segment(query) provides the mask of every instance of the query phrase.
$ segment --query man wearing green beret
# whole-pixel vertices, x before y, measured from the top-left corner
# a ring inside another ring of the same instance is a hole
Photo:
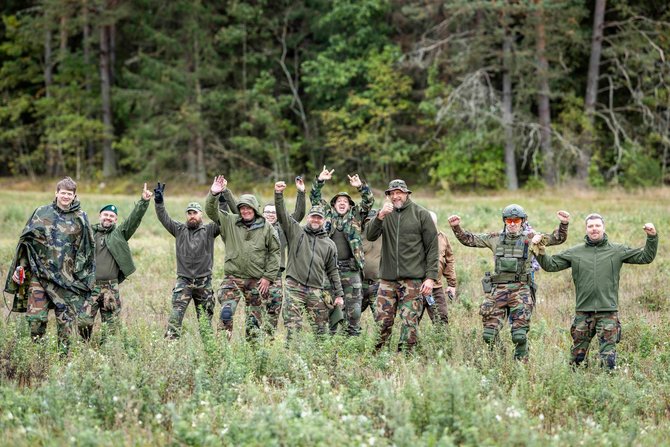
[[[102,207],[100,211],[98,224],[93,225],[93,231],[95,242],[95,258],[96,262],[95,285],[92,295],[91,306],[84,309],[90,318],[87,325],[80,326],[80,333],[83,338],[89,340],[92,334],[94,321],[99,310],[103,327],[114,331],[118,328],[120,320],[121,302],[119,292],[119,285],[136,270],[131,254],[128,242],[139,226],[147,210],[153,193],[148,190],[145,182],[140,200],[136,203],[134,208],[122,224],[117,225],[119,211],[115,205],[109,204]]]

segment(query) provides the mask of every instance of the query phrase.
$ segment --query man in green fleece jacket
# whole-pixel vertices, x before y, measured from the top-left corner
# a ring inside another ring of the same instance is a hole
[[[413,202],[410,198],[411,191],[403,180],[396,179],[391,181],[385,193],[390,201],[385,203],[375,218],[370,221],[367,227],[367,240],[374,241],[383,235],[380,269],[381,280],[375,306],[375,319],[380,327],[380,339],[376,347],[379,349],[387,343],[390,337],[396,313],[399,312],[402,324],[398,348],[411,350],[417,342],[419,318],[423,310],[423,299],[432,293],[438,272],[438,247],[437,230],[428,210]]]
[[[614,369],[616,365],[616,346],[621,336],[621,328],[618,316],[618,295],[620,271],[623,264],[649,264],[655,259],[658,245],[658,236],[653,223],[647,223],[642,227],[647,236],[645,246],[641,248],[631,248],[627,246],[610,242],[605,231],[605,223],[603,217],[595,213],[587,216],[585,242],[553,256],[545,255],[541,235],[533,237],[533,243],[538,244],[537,260],[544,270],[551,272],[572,268],[572,276],[576,294],[576,304],[575,315],[571,328],[573,343],[571,354],[571,364],[579,365],[586,359],[589,345],[593,337],[597,334],[600,345],[599,353],[600,361],[610,369]]]
[[[214,179],[206,200],[206,212],[209,218],[219,225],[221,237],[225,244],[225,277],[217,293],[217,297],[222,306],[219,325],[219,329],[225,330],[229,339],[232,335],[234,314],[240,300],[244,298],[247,308],[246,326],[248,340],[258,336],[264,325],[266,311],[263,305],[263,299],[268,296],[270,286],[277,278],[280,266],[280,245],[279,238],[275,231],[262,215],[256,197],[250,194],[242,194],[236,204],[238,215],[218,210],[218,196],[227,188],[227,181],[224,176],[220,175]]]
[[[201,336],[211,330],[211,321],[213,316],[214,306],[212,283],[212,273],[214,249],[214,241],[220,233],[219,226],[215,223],[203,224],[202,215],[202,206],[197,202],[192,202],[187,205],[185,223],[171,219],[164,205],[164,190],[166,185],[159,182],[154,191],[155,196],[154,200],[155,208],[158,219],[167,231],[175,237],[175,245],[177,268],[177,280],[172,295],[172,309],[165,337],[171,339],[180,338],[182,323],[188,304],[193,300],[196,310]],[[207,321],[206,326],[203,321],[203,316]]]
[[[286,236],[288,249],[286,275],[286,292],[283,315],[289,338],[297,330],[301,329],[303,310],[307,311],[312,328],[318,335],[326,334],[329,324],[329,312],[335,306],[343,306],[343,292],[337,264],[337,250],[335,244],[329,237],[324,228],[325,218],[325,211],[321,205],[312,206],[309,212],[306,225],[302,226],[288,215],[282,194],[286,187],[286,182],[275,182],[275,206],[279,223]],[[330,298],[324,294],[323,287],[329,279],[335,299],[332,303]]]
[[[140,201],[136,203],[134,209],[121,225],[117,225],[118,215],[118,208],[112,204],[101,207],[98,224],[93,225],[93,232],[95,240],[96,280],[90,307],[85,308],[89,318],[87,324],[80,327],[80,335],[88,341],[91,337],[96,316],[100,310],[101,322],[114,332],[118,327],[120,322],[121,302],[119,292],[119,284],[136,270],[131,254],[128,242],[139,226],[148,208],[153,193],[148,190],[145,182]]]

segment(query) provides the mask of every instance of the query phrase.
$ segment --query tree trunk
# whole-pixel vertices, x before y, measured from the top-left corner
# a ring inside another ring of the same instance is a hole
[[[111,97],[110,60],[109,42],[110,36],[110,30],[108,25],[100,24],[100,67],[102,110],[102,115],[104,128],[103,147],[103,177],[108,178],[117,174],[116,163],[116,158],[112,144],[113,138],[113,131]]]
[[[590,128],[585,130],[584,140],[577,167],[577,176],[580,181],[585,182],[588,178],[589,169],[594,149],[594,137],[593,132],[595,105],[597,97],[600,62],[602,50],[603,30],[606,0],[596,0],[595,5],[593,31],[585,97],[585,106],[584,110],[587,118],[590,124]]]
[[[537,72],[538,76],[539,91],[538,96],[538,116],[540,127],[540,144],[543,161],[543,178],[546,184],[550,186],[555,186],[557,182],[557,176],[556,167],[552,145],[551,126],[550,93],[548,74],[549,74],[548,63],[545,52],[546,48],[546,41],[544,17],[540,0],[534,0],[537,7],[536,17],[537,59],[538,68]]]
[[[83,49],[84,63],[86,67],[89,67],[91,62],[91,33],[90,14],[88,0],[83,0],[82,7],[83,31]],[[95,154],[95,143],[89,139],[86,142],[86,158],[88,167],[91,167]],[[92,82],[88,68],[85,72],[85,87],[88,97],[92,97]],[[90,119],[94,117],[89,114]]]
[[[50,99],[53,81],[52,41],[52,32],[49,14],[45,12],[44,24],[45,28],[44,39],[44,70],[43,72],[45,88],[45,96]],[[47,135],[45,146],[46,167],[47,175],[52,176],[56,176],[56,167],[57,163],[55,151],[52,145],[50,136]]]
[[[503,68],[502,79],[503,85],[502,118],[504,133],[505,170],[508,190],[518,190],[518,181],[516,167],[515,144],[513,126],[512,97],[512,82],[511,78],[512,60],[512,38],[510,34],[510,30],[505,27],[503,39]]]

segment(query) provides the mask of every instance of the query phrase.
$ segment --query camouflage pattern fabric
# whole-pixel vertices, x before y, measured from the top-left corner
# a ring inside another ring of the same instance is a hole
[[[619,321],[617,312],[576,312],[571,328],[571,335],[573,340],[573,344],[571,352],[571,364],[579,366],[586,359],[590,343],[593,337],[597,334],[599,342],[599,357],[602,365],[610,369],[614,369],[616,365],[616,344],[620,341],[621,335],[621,326]]]
[[[363,279],[362,284],[362,295],[361,314],[369,307],[372,314],[375,315],[375,304],[380,282],[379,280],[375,280]]]
[[[268,334],[273,334],[276,330],[281,312],[284,292],[282,279],[278,277],[270,286],[268,296],[263,300],[266,312],[266,320],[264,327]]]
[[[92,229],[87,216],[80,208],[79,202],[75,200],[67,211],[58,208],[55,199],[52,204],[36,208],[21,234],[14,259],[8,273],[4,290],[9,293],[15,293],[19,286],[10,279],[19,262],[26,262],[27,270],[45,286],[48,281],[56,288],[61,288],[88,298],[94,286],[95,278],[94,239]]]
[[[375,320],[380,328],[380,339],[375,348],[380,349],[389,341],[396,314],[399,313],[401,321],[401,329],[398,350],[412,350],[417,342],[419,317],[423,310],[423,298],[419,292],[423,281],[418,279],[393,281],[381,280],[375,306],[376,311]]]
[[[326,334],[328,329],[330,309],[333,307],[332,302],[332,298],[327,298],[327,303],[322,289],[305,286],[300,284],[292,278],[286,278],[286,294],[283,312],[284,323],[287,329],[287,336],[289,340],[294,332],[302,329],[303,313],[307,313],[307,318],[314,332],[320,335]]]
[[[426,310],[433,324],[442,324],[448,327],[448,301],[443,287],[435,287],[432,294],[435,303],[432,306],[428,304],[424,296],[423,301],[424,306],[419,319],[420,323]]]
[[[246,331],[246,339],[252,340],[258,337],[262,329],[265,318],[266,311],[264,307],[263,299],[257,287],[260,281],[259,279],[250,278],[246,279],[238,278],[231,275],[226,275],[217,292],[217,298],[222,307],[220,314],[219,327],[219,331],[225,330],[229,339],[232,335],[233,327],[233,319],[239,303],[243,298],[247,306]]]
[[[508,314],[511,322],[512,341],[515,345],[515,359],[523,360],[528,357],[527,334],[529,329],[533,306],[530,284],[517,282],[516,283],[496,284],[492,292],[485,297],[479,312],[482,318],[484,329],[483,337],[486,343],[493,347],[497,340],[499,332]]]
[[[359,336],[361,331],[360,325],[362,298],[362,286],[361,273],[358,271],[340,271],[341,282],[344,293],[344,313],[347,324],[347,334],[351,336]]]
[[[165,336],[168,338],[180,338],[182,323],[188,304],[193,300],[196,310],[201,336],[205,330],[210,330],[214,308],[213,291],[210,276],[195,279],[179,276],[173,290],[172,301],[172,311]],[[203,315],[209,323],[207,327],[203,326],[202,319]]]
[[[90,301],[90,306],[87,306],[86,311],[87,316],[90,323],[81,329],[82,336],[87,339],[90,337],[95,319],[99,310],[103,326],[107,325],[110,330],[117,331],[120,324],[121,303],[119,291],[119,282],[116,280],[97,280]]]
[[[59,346],[63,351],[67,352],[70,338],[74,335],[76,328],[90,324],[87,314],[90,302],[81,295],[55,285],[49,281],[41,282],[34,278],[30,282],[26,318],[30,328],[31,336],[35,339],[41,338],[46,333],[49,309],[53,309],[56,317]]]

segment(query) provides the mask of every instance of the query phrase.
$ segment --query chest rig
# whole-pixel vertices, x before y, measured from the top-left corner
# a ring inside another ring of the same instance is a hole
[[[495,284],[515,282],[529,283],[533,280],[527,266],[527,261],[529,254],[529,241],[527,231],[523,231],[517,238],[506,237],[506,233],[502,233],[498,244],[494,253],[495,271],[491,278],[491,282]]]

